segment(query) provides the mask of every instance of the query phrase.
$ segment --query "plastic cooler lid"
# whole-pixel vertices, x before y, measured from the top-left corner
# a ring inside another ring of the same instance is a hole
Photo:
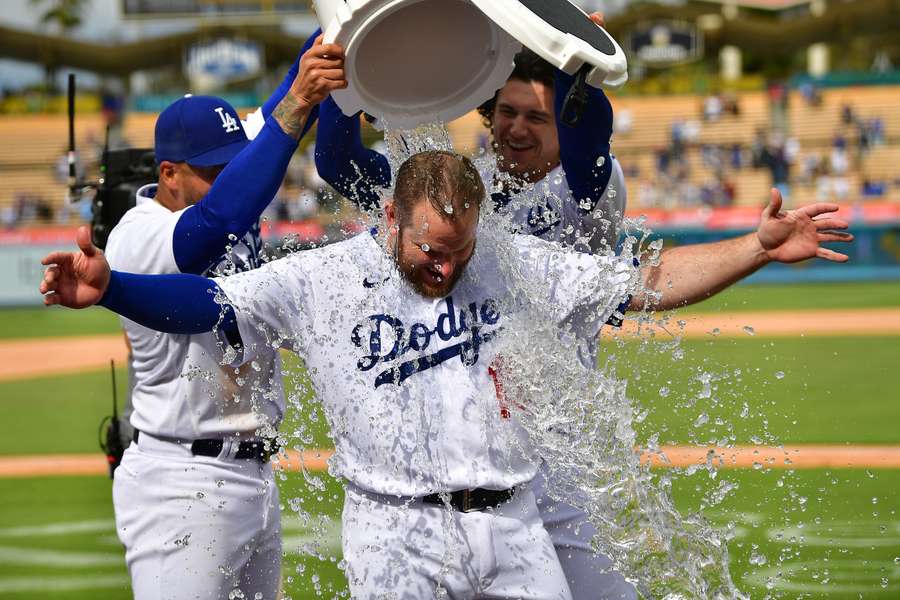
[[[603,29],[597,26],[584,11],[567,0],[470,0],[487,16],[511,35],[554,66],[569,74],[574,74],[586,64],[593,66],[586,79],[591,86],[616,89],[624,85],[628,80],[627,60],[623,51],[616,41]]]
[[[363,111],[377,117],[379,125],[405,129],[436,120],[449,121],[462,116],[492,97],[512,72],[514,56],[522,46],[468,0],[318,0],[319,17],[330,21],[322,23],[325,43],[336,42],[344,47],[348,89],[336,91],[331,95],[344,113],[350,115]]]

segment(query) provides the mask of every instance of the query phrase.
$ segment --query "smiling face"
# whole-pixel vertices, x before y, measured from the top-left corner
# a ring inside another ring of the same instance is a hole
[[[392,203],[387,209],[388,223],[397,225],[393,239],[395,256],[399,270],[411,286],[425,298],[442,298],[448,295],[462,276],[475,251],[478,216],[477,210],[471,210],[457,219],[445,219],[423,198],[412,208],[408,223],[397,222]]]
[[[493,132],[501,170],[530,182],[535,182],[545,177],[560,161],[560,151],[554,111],[554,89],[538,81],[524,81],[511,78],[498,93],[492,118]]]

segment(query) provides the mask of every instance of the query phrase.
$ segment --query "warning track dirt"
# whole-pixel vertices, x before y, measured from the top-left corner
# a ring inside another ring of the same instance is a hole
[[[784,447],[738,446],[728,448],[676,446],[665,446],[652,453],[645,451],[641,453],[641,462],[660,468],[687,468],[693,466],[732,469],[758,468],[775,469],[895,469],[900,468],[900,446],[850,445],[797,445]],[[91,454],[14,456],[0,457],[0,478],[102,475],[108,472],[106,458],[98,453]],[[324,471],[333,452],[330,448],[301,451],[290,451],[274,460],[276,467],[288,471]]]

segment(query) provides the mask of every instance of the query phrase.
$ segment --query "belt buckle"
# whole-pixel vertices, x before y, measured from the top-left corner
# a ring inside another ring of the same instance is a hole
[[[468,513],[473,512],[477,510],[472,507],[472,494],[470,489],[463,489],[462,492],[462,513]]]

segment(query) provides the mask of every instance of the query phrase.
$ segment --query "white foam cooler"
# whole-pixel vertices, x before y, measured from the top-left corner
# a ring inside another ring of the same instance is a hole
[[[586,79],[590,85],[616,87],[627,81],[627,64],[621,49],[609,35],[590,21],[585,13],[566,0],[315,0],[315,7],[326,41],[340,44],[346,51],[345,67],[349,84],[348,89],[335,92],[333,97],[344,113],[350,115],[362,110],[374,116],[390,127],[409,128],[435,120],[448,121],[462,116],[492,97],[497,89],[503,86],[512,70],[514,57],[524,44],[554,65],[572,74],[588,63],[592,67]]]

